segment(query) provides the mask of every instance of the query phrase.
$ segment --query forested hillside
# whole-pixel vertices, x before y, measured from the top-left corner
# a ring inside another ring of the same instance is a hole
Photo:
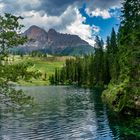
[[[95,54],[90,56],[86,56],[82,58],[71,59],[67,60],[64,66],[61,70],[56,69],[55,74],[50,77],[50,82],[53,84],[76,84],[80,86],[84,86],[92,88],[96,86],[100,86],[105,88],[104,93],[103,91],[102,97],[118,112],[126,114],[133,114],[138,115],[140,112],[140,2],[139,0],[133,1],[135,0],[125,0],[123,3],[121,21],[120,27],[118,33],[116,34],[113,28],[111,35],[107,37],[106,46],[105,50],[103,47],[104,45],[103,40],[96,36]]]

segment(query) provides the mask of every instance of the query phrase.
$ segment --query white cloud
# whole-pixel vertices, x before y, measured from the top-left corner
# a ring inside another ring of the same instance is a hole
[[[101,29],[97,26],[94,25],[92,26],[94,33],[98,33],[100,30]]]
[[[4,3],[0,3],[0,11],[2,11],[5,5]]]
[[[38,11],[42,10],[48,14],[49,15],[55,15],[60,16],[65,10],[66,12],[67,7],[71,6],[75,7],[75,6],[79,8],[82,7],[82,6],[85,2],[87,6],[90,10],[90,11],[94,11],[97,7],[98,8],[102,10],[106,10],[110,8],[116,8],[121,6],[121,2],[124,0],[0,0],[0,3],[5,3],[6,7],[5,8],[5,12],[15,13],[19,13],[25,11],[29,11],[33,10],[38,12]]]
[[[94,17],[94,16],[97,17],[99,16],[103,18],[104,19],[112,18],[111,17],[111,15],[108,10],[102,10],[98,8],[97,7],[94,11],[90,11],[87,7],[86,11],[88,15]]]
[[[103,19],[107,19],[112,17],[117,15],[113,15],[116,13],[111,13],[110,10],[112,9],[116,10],[114,9],[120,9],[122,5],[123,0],[95,0],[87,2],[87,6],[86,10],[87,14],[91,17],[102,17]]]
[[[63,12],[62,15],[58,16],[50,16],[45,13],[42,11],[38,12],[34,11],[23,12],[22,16],[25,17],[23,21],[23,25],[24,24],[26,28],[32,25],[37,25],[45,29],[46,30],[50,30],[48,29],[53,28],[60,32],[65,33],[78,35],[80,37],[84,40],[88,42],[89,44],[93,46],[95,43],[93,36],[95,32],[96,33],[99,32],[99,27],[94,26],[94,25],[92,26],[84,24],[85,20],[84,16],[83,18],[82,16],[77,8],[72,8],[74,7],[69,6],[66,11]]]
[[[24,17],[23,24],[28,27],[32,25],[37,25],[46,29],[47,30],[51,28],[55,28],[56,30],[60,30],[64,28],[68,25],[75,20],[75,12],[73,12],[71,7],[68,7],[66,11],[59,16],[54,16],[46,15],[48,14],[43,11],[38,11],[40,12],[33,11],[35,10],[23,12],[21,16],[23,16]]]
[[[89,26],[91,25],[84,24],[86,19],[81,15],[78,9],[85,3],[87,4],[86,12],[91,16],[99,16],[103,18],[104,19],[110,18],[114,13],[109,13],[109,8],[116,8],[121,6],[120,1],[123,1],[121,0],[92,0],[88,1],[82,0],[0,0],[0,11],[2,15],[4,12],[8,12],[16,15],[20,15],[24,17],[24,19],[22,22],[25,26],[24,30],[28,28],[28,27],[32,25],[36,25],[45,29],[48,30],[51,28],[53,28],[60,32],[72,34],[75,34],[79,36],[83,39],[87,41],[90,45],[94,45],[95,43],[94,38],[93,36],[100,31],[100,28],[95,26],[96,25]]]
[[[89,11],[93,11],[97,8],[101,10],[108,10],[114,8],[120,8],[121,7],[121,3],[125,0],[91,0],[87,2],[87,7],[91,10]]]
[[[78,9],[75,9],[76,14],[76,18],[74,22],[72,23],[70,24],[72,25],[67,26],[65,31],[63,32],[69,32],[67,33],[75,34],[81,37],[82,39],[87,41],[90,45],[94,46],[95,42],[93,36],[93,35],[95,32],[99,32],[99,28],[95,26],[92,26],[84,24],[85,20],[84,16],[83,18],[82,16],[79,12]]]

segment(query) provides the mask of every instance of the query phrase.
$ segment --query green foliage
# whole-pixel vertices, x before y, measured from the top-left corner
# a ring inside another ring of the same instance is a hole
[[[122,20],[118,34],[118,53],[115,55],[117,56],[114,60],[113,65],[112,65],[115,69],[116,70],[112,69],[112,81],[109,85],[107,90],[103,92],[103,97],[107,99],[112,106],[113,106],[116,111],[123,113],[128,113],[134,114],[140,112],[140,105],[139,107],[140,101],[139,102],[140,92],[140,42],[140,1],[138,0],[124,0],[122,11]]]
[[[64,67],[58,72],[57,70],[55,73],[55,75],[50,77],[51,84],[76,84],[79,86],[86,86],[91,88],[95,86],[103,86],[109,83],[111,78],[111,73],[113,68],[111,66],[115,59],[114,59],[116,54],[113,50],[113,44],[111,47],[110,38],[108,41],[107,51],[103,49],[104,45],[104,41],[97,36],[96,37],[95,52],[94,54],[82,57],[78,57],[75,59],[70,59],[66,60]],[[116,34],[114,30],[113,31],[113,37],[111,37],[112,41],[115,37],[116,40]],[[113,60],[109,60],[110,57],[111,55]],[[55,77],[59,77],[59,81],[58,78],[53,78]],[[116,45],[115,47],[117,47]],[[116,48],[115,50],[117,50]]]
[[[16,104],[17,105],[22,106],[23,104],[28,102],[29,103],[31,98],[24,95],[20,90],[18,91],[13,88],[10,84],[10,82],[16,82],[19,78],[23,78],[28,79],[32,76],[36,76],[36,74],[32,72],[28,72],[27,69],[30,64],[16,64],[14,65],[10,64],[6,61],[6,57],[7,57],[9,53],[9,49],[15,46],[17,46],[23,44],[26,40],[26,38],[21,36],[20,33],[20,31],[23,26],[24,25],[19,24],[19,20],[23,19],[22,18],[21,16],[17,17],[13,15],[7,13],[3,16],[0,16],[0,103],[3,107],[3,104],[10,105],[12,106]]]
[[[46,57],[33,57],[26,55],[22,58],[18,56],[14,56],[14,61],[11,63],[15,64],[20,63],[18,62],[26,64],[30,63],[33,65],[29,65],[29,67],[27,69],[28,72],[34,72],[39,74],[40,72],[40,74],[37,78],[33,76],[28,80],[27,80],[24,78],[19,78],[18,82],[17,83],[21,85],[28,86],[32,86],[47,85],[51,84],[49,82],[49,76],[55,73],[55,70],[56,68],[59,69],[63,66],[65,59],[69,58],[67,57],[50,56]]]
[[[83,46],[73,47],[75,46],[71,47],[68,47],[61,52],[62,55],[76,56],[89,55],[93,53],[94,53],[94,48],[90,46],[86,45],[88,46]]]
[[[65,63],[65,64],[61,70],[56,70],[54,75],[51,76],[50,79],[51,84],[75,84],[79,86],[83,86],[92,87],[96,85],[98,85],[102,86],[104,82],[104,76],[103,78],[104,68],[104,58],[103,45],[103,41],[98,38],[100,37],[97,37],[97,41],[98,41],[96,44],[95,55],[91,55],[82,57],[77,57],[74,59],[67,59]]]
[[[39,51],[33,51],[29,54],[33,57],[47,57],[47,54],[44,52],[37,50]]]
[[[17,17],[13,15],[7,13],[3,16],[0,16],[0,49],[1,47],[0,55],[1,59],[6,56],[7,56],[9,49],[10,48],[15,47],[13,46],[17,46],[21,44],[25,43],[26,39],[26,38],[21,36],[20,33],[20,31],[23,26],[24,25],[19,24],[19,20],[23,19],[23,18],[19,16],[20,17]]]
[[[129,93],[127,92],[131,89],[128,88],[128,84],[129,82],[130,81],[126,80],[124,82],[117,85],[112,83],[112,84],[110,83],[107,90],[104,91],[102,96],[105,98],[106,98],[106,99],[109,103],[110,104],[113,106],[114,110],[125,113],[126,112],[122,112],[126,110],[123,110],[129,108],[129,106],[130,104],[130,107],[134,107],[133,105],[134,105],[134,101],[133,104],[132,103],[130,99]],[[128,103],[131,102],[131,104]]]
[[[30,63],[20,63],[16,64],[9,64],[0,66],[1,67],[0,72],[0,79],[4,79],[6,81],[11,81],[16,82],[20,79],[28,80],[33,77],[36,78],[38,78],[41,74],[37,71],[28,71],[28,68],[32,66],[34,64]]]
[[[22,91],[23,90],[14,90],[16,89],[12,86],[14,85],[7,84],[7,82],[3,82],[1,83],[0,84],[0,101],[1,109],[5,108],[8,109],[20,109],[22,106],[22,108],[27,106],[28,105],[33,105],[33,98],[30,96],[25,95]]]

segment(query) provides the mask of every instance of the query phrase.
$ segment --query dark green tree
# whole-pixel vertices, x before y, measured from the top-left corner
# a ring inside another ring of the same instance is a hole
[[[114,54],[116,54],[117,50],[117,38],[116,33],[113,27],[112,29],[110,41],[110,43],[111,49],[110,47],[111,50],[110,51]]]
[[[116,111],[123,113],[132,113],[134,114],[140,110],[137,107],[135,97],[139,97],[140,95],[140,44],[140,0],[125,0],[123,1],[122,14],[122,19],[118,34],[118,51],[116,55],[115,59],[113,63],[113,68],[118,69],[119,69],[119,73],[115,73],[118,71],[114,71],[112,77],[113,80],[117,80],[113,83],[111,82],[108,90],[105,91],[103,95],[107,95],[107,98]],[[118,75],[117,77],[115,76]]]
[[[96,37],[96,41],[95,48],[96,46],[95,50],[94,63],[94,75],[96,84],[97,84],[103,83],[103,69],[104,71],[103,67],[104,69],[103,62],[103,54],[104,56],[103,50],[103,46],[104,44],[101,38],[101,41],[97,35]]]

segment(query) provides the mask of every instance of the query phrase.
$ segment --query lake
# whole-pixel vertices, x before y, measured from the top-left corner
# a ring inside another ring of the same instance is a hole
[[[92,90],[80,88],[63,86],[41,86],[39,87],[21,87],[26,94],[33,96],[35,100],[35,104],[32,108],[28,108],[22,111],[13,112],[1,111],[0,114],[0,140],[114,140],[118,140],[129,139],[134,140],[139,138],[133,135],[135,133],[139,134],[138,130],[130,126],[128,119],[118,116],[113,116],[112,112],[105,103],[103,103],[100,97],[102,91],[96,90]]]

